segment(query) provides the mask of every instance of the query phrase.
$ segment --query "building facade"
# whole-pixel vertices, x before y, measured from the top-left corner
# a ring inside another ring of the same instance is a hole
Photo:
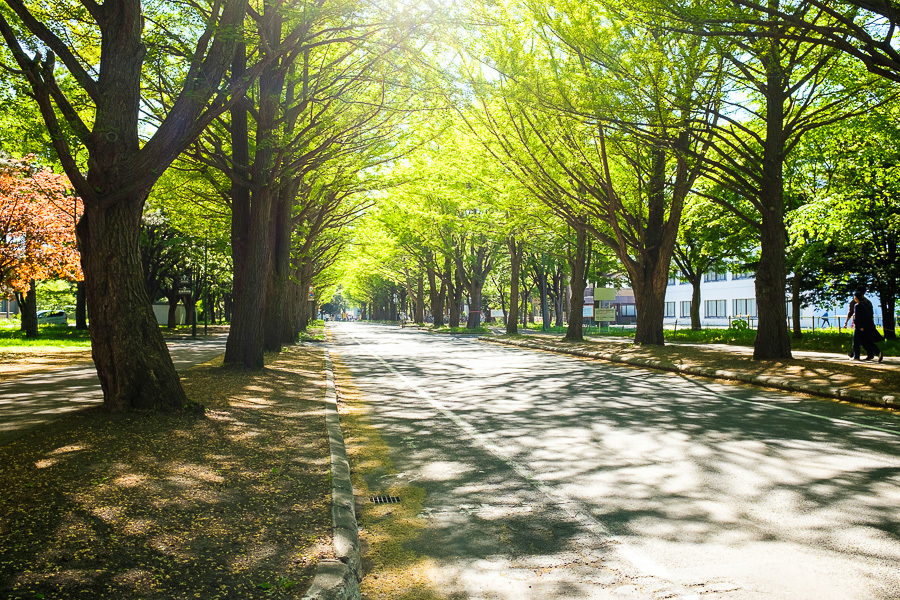
[[[755,278],[753,272],[723,272],[711,271],[704,274],[700,289],[700,319],[703,326],[726,327],[735,319],[746,320],[755,328],[758,316],[755,292]],[[670,326],[689,327],[693,287],[676,275],[669,278],[666,296],[665,323]],[[849,303],[849,297],[845,303],[826,307],[801,307],[801,326],[805,329],[831,327],[843,326]],[[881,309],[879,299],[873,294],[868,294],[875,311],[876,323],[881,324]],[[786,298],[785,304],[788,321],[792,318],[792,302]]]

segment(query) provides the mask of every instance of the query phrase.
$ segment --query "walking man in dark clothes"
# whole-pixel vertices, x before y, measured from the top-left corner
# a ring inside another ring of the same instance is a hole
[[[874,321],[874,310],[872,304],[865,296],[865,288],[857,288],[851,308],[853,312],[854,329],[853,344],[853,360],[860,360],[860,347],[864,348],[868,354],[864,360],[873,360],[877,355],[879,363],[883,361],[883,353],[876,344],[883,339],[881,335],[877,330]]]

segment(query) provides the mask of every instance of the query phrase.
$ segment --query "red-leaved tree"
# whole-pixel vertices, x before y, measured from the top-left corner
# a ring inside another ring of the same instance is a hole
[[[13,290],[18,298],[26,336],[37,336],[36,310],[34,292],[34,281],[55,278],[82,280],[79,254],[76,247],[75,222],[83,212],[80,199],[74,195],[67,177],[44,170],[36,170],[29,165],[26,158],[21,160],[0,159],[0,287]]]

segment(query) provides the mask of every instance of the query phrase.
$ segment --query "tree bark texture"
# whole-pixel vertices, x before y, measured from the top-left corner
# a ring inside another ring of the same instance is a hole
[[[429,295],[434,327],[439,327],[443,325],[445,288],[443,280],[438,278],[435,266],[433,260],[433,256],[430,252],[427,258],[429,263],[426,269],[429,285]]]
[[[180,297],[177,293],[177,289],[176,284],[173,284],[173,289],[170,291],[176,293],[170,293],[167,298],[168,302],[167,317],[167,329],[172,330],[176,328],[177,324],[177,308],[180,298]]]
[[[36,296],[36,285],[34,280],[30,280],[28,289],[25,294],[17,293],[16,297],[19,308],[19,312],[21,321],[20,326],[20,330],[24,332],[26,338],[34,339],[38,337],[37,309]]]
[[[449,318],[448,323],[450,327],[459,327],[460,319],[460,308],[462,292],[462,285],[459,279],[459,274],[452,268],[451,260],[448,255],[445,259],[445,267],[444,271],[449,303]]]
[[[574,250],[569,252],[569,264],[571,272],[570,286],[571,292],[567,330],[564,340],[569,341],[583,341],[583,320],[584,292],[587,281],[587,263],[590,252],[590,245],[585,229],[577,229]]]
[[[86,203],[84,215],[77,226],[82,265],[85,276],[87,305],[91,318],[92,353],[104,395],[104,408],[111,412],[156,408],[177,409],[184,405],[186,399],[145,289],[138,246],[139,226],[144,198],[135,201],[117,203],[108,208]]]
[[[262,368],[264,364],[264,310],[269,289],[272,257],[269,223],[272,213],[273,194],[270,188],[256,185],[254,190],[240,181],[251,181],[253,176],[261,175],[260,169],[268,167],[265,158],[271,155],[270,147],[257,153],[251,176],[248,111],[242,104],[236,104],[231,110],[232,128],[231,135],[234,170],[242,177],[232,180],[232,226],[231,230],[234,288],[234,307],[224,360],[225,364],[239,364],[246,368]],[[246,49],[241,45],[235,53],[233,72],[236,77],[242,76],[246,66]]]
[[[565,295],[564,274],[561,265],[557,265],[552,277],[553,283],[552,288],[553,292],[554,308],[554,326],[561,327],[564,325],[563,315],[565,311]]]
[[[76,308],[75,312],[76,322],[76,329],[85,330],[88,328],[87,320],[86,299],[86,293],[84,281],[78,281],[76,284]]]
[[[424,272],[419,271],[417,279],[417,289],[415,311],[415,322],[418,324],[424,324],[425,317],[424,286]]]
[[[755,283],[758,313],[759,319],[753,357],[757,360],[791,358],[790,339],[786,322],[785,290],[786,276],[786,248],[787,238],[784,222],[784,194],[783,171],[785,144],[784,119],[784,105],[786,98],[777,39],[767,41],[772,47],[767,68],[766,123],[766,139],[764,144],[759,203],[761,207],[760,234],[761,251]]]
[[[270,224],[273,247],[273,260],[264,313],[264,350],[274,352],[280,352],[283,346],[292,344],[296,342],[298,332],[290,318],[291,288],[294,284],[291,281],[292,268],[291,261],[291,242],[293,230],[291,215],[291,209],[293,205],[293,186],[289,186],[276,197],[273,208],[273,217]]]
[[[697,273],[692,277],[690,282],[692,286],[692,295],[690,311],[691,329],[698,331],[702,329],[701,314],[701,285],[703,274]]]
[[[524,244],[516,239],[514,235],[510,235],[507,240],[507,246],[509,253],[511,270],[509,311],[506,318],[506,335],[518,334],[519,303],[521,267],[524,252]]]
[[[795,273],[792,280],[791,291],[792,320],[793,338],[799,340],[803,337],[801,317],[801,299],[800,278],[798,273]]]
[[[880,296],[882,309],[884,337],[889,340],[893,340],[897,339],[896,333],[895,314],[895,298],[890,296],[884,295],[886,296]]]

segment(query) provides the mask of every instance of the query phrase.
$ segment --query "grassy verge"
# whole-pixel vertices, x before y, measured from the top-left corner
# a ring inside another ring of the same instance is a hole
[[[368,409],[360,393],[354,386],[349,372],[339,359],[335,357],[334,364],[341,419],[352,473],[354,490],[358,497],[367,498],[373,495],[389,495],[401,497],[401,504],[363,504],[357,507],[357,516],[361,531],[360,536],[363,552],[364,578],[360,585],[363,600],[443,600],[446,596],[437,591],[431,574],[434,567],[431,560],[418,555],[407,547],[407,542],[421,535],[428,523],[420,516],[426,492],[422,488],[398,484],[392,476],[396,473],[389,456],[389,449],[368,417]],[[395,482],[385,487],[382,482],[391,480]]]
[[[754,329],[728,329],[711,328],[699,330],[681,329],[676,331],[664,330],[666,341],[703,344],[710,344],[714,343],[747,346],[753,346],[756,333]],[[852,335],[850,330],[827,329],[814,331],[804,331],[802,339],[791,338],[791,347],[795,350],[818,351],[822,352],[843,353],[850,350]],[[900,356],[900,340],[886,340],[878,344],[886,356]],[[608,332],[603,332],[602,335],[633,338],[635,330],[624,330],[611,328]]]
[[[321,348],[296,347],[267,359],[267,368],[256,372],[232,370],[211,363],[190,369],[183,375],[188,397],[207,406],[206,413],[108,415],[94,410],[84,411],[0,447],[0,597],[12,599],[146,599],[301,598],[320,558],[330,553],[330,500],[329,457],[323,411],[323,358]]]
[[[490,334],[491,330],[485,327],[479,327],[472,329],[465,327],[457,327],[441,326],[432,328],[432,331],[436,333],[473,334]]]
[[[0,328],[0,352],[11,352],[17,348],[33,351],[54,351],[90,348],[90,336],[88,331],[60,325],[44,325],[39,327],[39,337],[30,339],[25,337],[24,332],[20,331],[17,323],[6,322]]]

